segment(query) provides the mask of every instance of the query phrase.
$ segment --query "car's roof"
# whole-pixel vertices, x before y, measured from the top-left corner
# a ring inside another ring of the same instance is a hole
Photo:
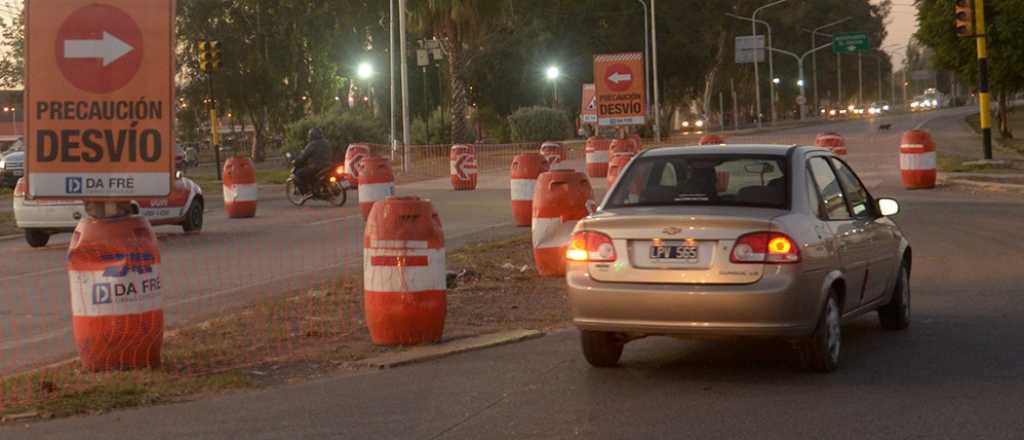
[[[701,146],[693,145],[678,145],[653,148],[644,152],[644,156],[657,157],[661,156],[682,155],[727,155],[731,154],[746,155],[771,155],[786,156],[793,148],[817,148],[815,147],[807,147],[790,144],[786,145],[778,144],[723,144],[721,145],[705,145]]]

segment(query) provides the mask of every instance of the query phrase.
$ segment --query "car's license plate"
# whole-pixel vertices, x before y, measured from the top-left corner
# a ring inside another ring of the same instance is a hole
[[[673,260],[696,261],[699,259],[699,246],[686,244],[679,245],[652,245],[650,248],[650,258],[654,260]]]

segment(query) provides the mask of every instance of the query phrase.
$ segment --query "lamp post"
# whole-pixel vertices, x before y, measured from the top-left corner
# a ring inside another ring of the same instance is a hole
[[[801,96],[805,96],[805,92],[804,85],[805,85],[803,64],[806,57],[820,50],[826,49],[832,45],[829,43],[812,49],[806,52],[801,55],[791,52],[779,49],[773,48],[770,50],[794,57],[793,58],[797,61],[799,78],[797,82],[801,90]],[[801,120],[805,118],[804,106],[801,104]]]
[[[636,0],[642,5],[644,16],[644,67],[646,79],[645,84],[645,96],[652,86],[651,80],[650,57],[650,33],[649,29],[650,25],[650,17],[647,4],[644,0]],[[652,101],[647,95],[644,100],[647,104],[645,111],[649,118],[651,112]]]
[[[545,70],[545,75],[548,81],[551,81],[553,85],[553,102],[552,107],[557,108],[559,103],[558,100],[558,80],[561,75],[560,69],[556,66],[550,66]]]
[[[766,22],[757,20],[757,14],[764,9],[781,4],[788,0],[778,0],[771,3],[766,4],[754,10],[750,18],[742,17],[727,13],[726,15],[751,22],[752,35],[756,40],[757,32],[756,24],[760,23],[766,25],[768,32],[769,63],[770,77],[774,78],[773,64],[771,50],[771,26]],[[756,104],[755,117],[758,128],[762,126],[761,113],[760,87],[758,62],[755,56],[754,63],[755,91]],[[770,103],[774,103],[774,85],[771,89]],[[774,105],[772,105],[772,123],[775,119],[775,112]]]
[[[816,51],[812,55],[812,71],[813,95],[815,111],[820,107],[818,88],[818,80],[816,68]],[[811,30],[811,46],[812,48],[816,47],[816,38],[819,34],[819,31],[825,28],[841,24],[853,18],[851,17],[847,17],[842,19],[819,26]]]
[[[367,89],[367,96],[371,97],[369,104],[371,113],[375,113],[375,99],[372,98],[373,92],[373,88],[369,80],[373,78],[376,73],[372,64],[365,62],[360,62],[356,68],[356,77],[366,83]]]
[[[659,79],[658,75],[657,52],[657,40],[656,21],[654,18],[656,15],[656,0],[651,0],[651,16],[652,52],[653,56],[652,63],[653,76],[654,112],[654,133],[656,142],[661,142],[660,112],[660,97],[658,83]]]

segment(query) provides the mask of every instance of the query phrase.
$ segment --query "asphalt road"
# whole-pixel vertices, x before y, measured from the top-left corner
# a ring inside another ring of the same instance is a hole
[[[904,210],[897,219],[915,247],[913,316],[909,332],[882,332],[873,314],[844,327],[842,368],[831,376],[805,372],[788,346],[764,341],[683,341],[653,337],[627,345],[621,369],[590,368],[580,355],[576,330],[566,329],[532,341],[393,370],[353,374],[210,400],[0,429],[2,438],[118,438],[136,434],[152,438],[667,438],[1019,438],[1024,430],[1024,338],[1024,302],[1020,301],[1018,257],[1024,252],[1024,232],[1019,226],[1024,204],[1011,195],[968,193],[953,189],[908,192],[898,188],[897,149],[899,132],[935,117],[936,133],[954,129],[961,118],[952,112],[896,117],[892,131],[877,132],[868,120],[830,126],[847,136],[851,161],[875,194],[898,197]],[[821,126],[750,137],[763,142],[810,142]]]

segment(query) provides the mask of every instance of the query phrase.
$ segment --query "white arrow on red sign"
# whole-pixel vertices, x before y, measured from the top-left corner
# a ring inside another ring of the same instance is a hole
[[[463,180],[470,180],[470,174],[476,174],[476,170],[477,166],[474,157],[471,155],[465,154],[459,156],[455,164],[455,169],[458,179]]]
[[[616,72],[608,77],[609,81],[610,81],[616,84],[627,81],[632,81],[632,75],[630,74]]]
[[[93,59],[98,58],[103,60],[103,67],[107,66],[133,51],[133,47],[115,36],[107,32],[103,32],[101,40],[66,40],[64,43],[64,57],[68,59]]]

